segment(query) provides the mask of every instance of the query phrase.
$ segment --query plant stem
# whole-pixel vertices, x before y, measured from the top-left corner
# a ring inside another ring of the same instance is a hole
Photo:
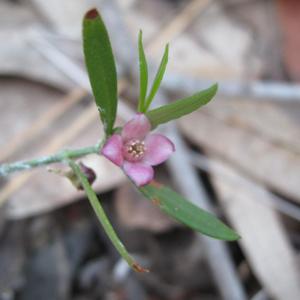
[[[54,163],[61,162],[68,158],[71,159],[79,158],[88,154],[99,153],[100,150],[104,141],[104,140],[93,146],[77,149],[69,149],[63,150],[55,154],[34,159],[30,160],[14,162],[0,165],[0,176],[6,176],[11,173],[24,170],[29,170],[38,167]]]
[[[138,272],[145,272],[149,271],[140,266],[130,255],[123,244],[120,240],[112,226],[98,198],[96,194],[89,183],[86,177],[82,172],[77,164],[73,160],[68,160],[69,165],[77,176],[81,183],[86,193],[92,207],[93,207],[94,211],[108,236],[118,252],[128,264],[133,269]]]
[[[93,146],[76,149],[66,149],[55,154],[34,159],[4,164],[0,165],[0,176],[4,176],[18,171],[27,170],[46,165],[59,162],[67,162],[80,181],[95,212],[106,233],[119,253],[129,265],[134,270],[138,272],[145,272],[149,271],[140,266],[130,255],[118,237],[104,211],[96,194],[89,183],[85,175],[81,171],[78,165],[72,160],[86,155],[99,152],[105,142],[105,138]]]

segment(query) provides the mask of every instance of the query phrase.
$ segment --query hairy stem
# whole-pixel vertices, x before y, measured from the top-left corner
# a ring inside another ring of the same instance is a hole
[[[4,164],[0,165],[0,176],[7,176],[7,175],[15,172],[25,170],[29,170],[38,167],[50,164],[64,161],[66,159],[73,159],[81,157],[90,154],[95,153],[99,153],[100,150],[103,144],[104,140],[93,146],[77,149],[69,149],[63,150],[55,154],[47,156],[41,157],[35,159]]]

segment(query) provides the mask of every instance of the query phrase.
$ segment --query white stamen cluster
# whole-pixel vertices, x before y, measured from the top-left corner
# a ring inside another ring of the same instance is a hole
[[[127,146],[127,152],[132,158],[137,159],[141,159],[144,154],[146,149],[145,148],[145,144],[143,141],[137,140],[132,140]]]

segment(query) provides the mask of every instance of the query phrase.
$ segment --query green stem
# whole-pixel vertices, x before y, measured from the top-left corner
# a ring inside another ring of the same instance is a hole
[[[128,264],[132,268],[136,271],[143,272],[147,271],[138,264],[135,261],[130,255],[120,240],[107,217],[103,208],[96,194],[89,183],[85,175],[81,171],[79,166],[72,160],[68,160],[68,162],[73,171],[77,176],[81,183],[86,193],[92,207],[104,229],[106,233],[115,247],[119,253]]]
[[[15,163],[9,163],[0,165],[0,176],[6,176],[11,173],[24,170],[28,170],[34,168],[46,165],[63,161],[67,158],[72,159],[78,158],[90,154],[95,153],[99,153],[100,150],[104,141],[104,140],[93,146],[77,149],[69,149],[61,151],[55,154],[34,159],[30,160],[14,162]]]
[[[105,138],[94,146],[77,149],[64,150],[52,155],[30,160],[16,162],[9,164],[4,164],[0,165],[0,176],[5,176],[11,173],[24,170],[28,170],[33,168],[59,162],[66,161],[70,166],[80,181],[96,214],[104,229],[110,239],[117,250],[132,269],[138,272],[145,272],[149,271],[140,266],[129,254],[117,235],[107,217],[100,203],[96,194],[93,190],[86,177],[81,171],[78,165],[72,160],[86,155],[99,152],[105,142]]]

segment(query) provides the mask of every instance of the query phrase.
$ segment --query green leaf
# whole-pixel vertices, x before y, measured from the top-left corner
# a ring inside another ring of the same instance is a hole
[[[94,211],[103,227],[106,233],[115,247],[119,253],[129,265],[131,267],[138,272],[145,272],[149,271],[140,266],[130,255],[117,235],[104,211],[98,198],[87,179],[80,169],[80,168],[74,161],[70,160],[68,162],[71,168],[78,178],[86,193],[92,207],[93,207]]]
[[[191,113],[209,102],[215,95],[219,85],[215,84],[209,88],[205,90],[199,92],[189,97],[181,99],[166,105],[157,108],[149,111],[146,114],[152,125],[152,128],[154,128],[161,124],[165,123]]]
[[[159,184],[152,183],[140,188],[139,191],[156,205],[158,205],[161,210],[175,219],[191,228],[208,236],[221,240],[232,241],[236,240],[240,238],[238,234],[223,223],[212,214],[196,206],[169,188]]]
[[[166,68],[168,61],[169,45],[167,44],[165,48],[164,54],[161,61],[160,65],[154,80],[149,94],[146,100],[145,106],[143,112],[146,112],[151,104],[151,103],[157,92],[163,78]]]
[[[117,78],[115,62],[109,38],[108,33],[101,17],[96,9],[92,9],[86,13],[83,22],[83,47],[86,65],[90,81],[96,104],[100,114],[106,133],[111,135],[116,116],[117,106]]]
[[[142,112],[144,108],[147,91],[148,81],[148,68],[144,50],[142,38],[142,32],[140,29],[138,41],[139,56],[139,60],[140,80],[140,94],[138,107],[138,111]]]

